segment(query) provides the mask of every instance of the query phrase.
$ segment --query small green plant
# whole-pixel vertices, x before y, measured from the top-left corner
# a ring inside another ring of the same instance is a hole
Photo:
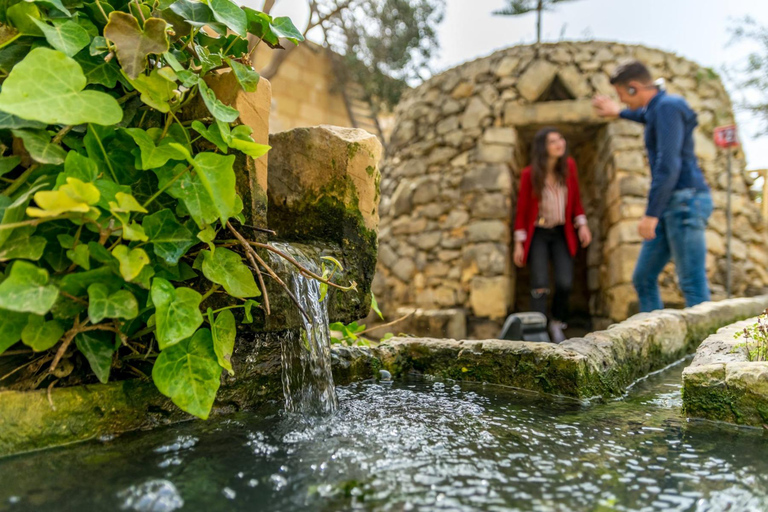
[[[744,339],[746,343],[738,345],[738,347],[746,347],[749,361],[768,361],[768,310],[758,317],[757,322],[753,325],[744,329],[734,336],[738,339]]]

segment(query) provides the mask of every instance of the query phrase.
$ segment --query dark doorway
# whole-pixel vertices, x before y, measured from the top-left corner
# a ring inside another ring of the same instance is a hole
[[[561,131],[567,140],[569,153],[575,160],[579,171],[581,197],[593,236],[594,243],[599,243],[601,239],[600,226],[605,209],[604,173],[599,154],[604,138],[603,125],[557,125],[556,128]],[[574,337],[583,335],[592,330],[591,313],[594,309],[593,303],[595,294],[599,291],[596,286],[599,281],[594,273],[599,271],[599,262],[589,261],[587,250],[580,248],[574,262],[574,285],[570,300],[571,314],[567,336]],[[515,311],[529,311],[530,297],[529,273],[527,268],[516,269],[515,302]],[[517,159],[517,168],[521,170],[530,163],[529,153],[534,134],[543,126],[525,126],[518,128],[520,144]],[[517,197],[513,197],[513,210],[516,211]],[[519,171],[514,178],[519,180]],[[590,271],[594,274],[590,280]],[[513,190],[518,190],[517,183]]]

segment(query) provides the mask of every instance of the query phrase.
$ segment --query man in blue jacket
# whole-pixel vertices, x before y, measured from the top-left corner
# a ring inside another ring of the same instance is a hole
[[[658,285],[658,276],[671,258],[674,262],[687,307],[711,300],[705,265],[706,257],[705,228],[713,207],[710,192],[694,153],[693,132],[698,123],[696,115],[682,97],[668,94],[655,85],[648,69],[640,61],[632,61],[618,67],[611,78],[620,100],[630,108],[622,110],[614,100],[605,96],[596,96],[593,101],[594,108],[600,116],[608,118],[621,118],[645,124],[645,140],[651,171],[651,184],[645,216],[640,221],[638,230],[644,240],[633,277],[633,283],[639,297],[640,310],[644,312],[663,308]]]

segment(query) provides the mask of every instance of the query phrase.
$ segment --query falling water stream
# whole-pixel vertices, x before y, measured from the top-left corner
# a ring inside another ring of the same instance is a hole
[[[303,327],[298,333],[289,333],[282,340],[282,377],[286,411],[300,414],[309,419],[334,413],[339,407],[334,385],[331,364],[330,339],[327,300],[321,300],[320,283],[303,275],[293,266],[282,258],[273,254],[272,263],[283,270],[282,275],[288,275],[288,284],[308,318],[300,314]],[[318,273],[317,263],[307,256],[298,247],[285,243],[273,243],[274,247],[289,255],[306,268]]]

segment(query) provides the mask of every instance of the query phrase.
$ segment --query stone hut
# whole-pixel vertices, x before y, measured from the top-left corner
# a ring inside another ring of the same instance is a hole
[[[615,96],[608,77],[620,61],[636,57],[647,65],[670,93],[683,95],[698,114],[700,125],[696,133],[696,151],[714,195],[715,210],[707,231],[708,253],[707,266],[715,300],[725,298],[726,264],[726,153],[711,142],[715,126],[734,122],[731,101],[716,73],[675,55],[658,50],[607,42],[563,42],[554,44],[513,47],[444,72],[408,93],[397,108],[395,128],[382,169],[380,244],[378,270],[373,290],[392,318],[398,308],[418,308],[409,325],[398,328],[402,331],[433,336],[495,338],[507,313],[528,308],[528,277],[525,270],[518,271],[511,263],[511,223],[514,216],[519,173],[527,163],[531,139],[539,127],[553,124],[564,132],[579,169],[582,197],[594,238],[593,245],[577,254],[572,310],[584,320],[583,328],[598,329],[629,316],[639,309],[631,278],[641,241],[635,227],[644,211],[650,178],[641,125],[621,120],[608,123],[594,115],[590,101],[595,92]],[[738,152],[733,162],[733,293],[740,296],[760,294],[768,282],[768,247],[760,210],[749,193],[752,180],[745,170],[744,155]],[[663,301],[672,308],[684,304],[671,263],[661,277]]]

